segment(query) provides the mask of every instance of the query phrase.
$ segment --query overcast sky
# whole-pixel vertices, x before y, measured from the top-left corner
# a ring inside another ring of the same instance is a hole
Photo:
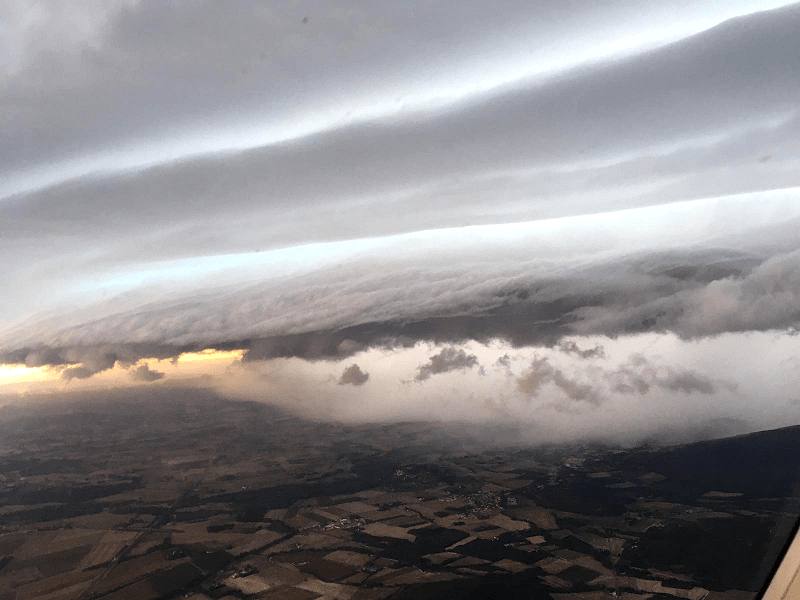
[[[326,368],[326,391],[339,399],[385,386],[392,376],[405,392],[391,395],[396,405],[452,376],[451,390],[497,373],[504,391],[483,389],[482,412],[492,394],[553,407],[577,406],[596,415],[614,397],[686,398],[712,395],[723,408],[745,383],[709,360],[702,373],[681,359],[691,345],[705,344],[722,363],[733,348],[780,338],[783,355],[753,359],[747,384],[779,398],[771,415],[783,415],[792,401],[767,373],[781,371],[781,385],[799,378],[796,358],[800,298],[800,4],[771,1],[450,2],[89,1],[11,1],[0,8],[0,363],[54,367],[66,383],[122,368],[136,384],[163,385],[171,375],[146,361],[209,348],[244,351],[241,369],[274,369],[277,364],[305,365],[309,381]],[[386,353],[413,353],[414,368],[376,373]],[[646,351],[660,335],[671,341],[656,365]],[[476,348],[497,350],[490,365]],[[608,361],[589,373],[585,361]]]

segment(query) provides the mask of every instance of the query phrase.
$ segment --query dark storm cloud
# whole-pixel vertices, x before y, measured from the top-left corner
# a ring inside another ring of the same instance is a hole
[[[711,394],[717,391],[713,381],[693,371],[681,371],[679,372],[670,372],[657,380],[657,384],[670,391],[679,391],[685,393],[692,393]]]
[[[338,384],[343,385],[349,384],[355,386],[360,386],[366,383],[369,378],[369,373],[362,372],[360,368],[357,364],[353,364],[346,368],[340,377]]]
[[[130,368],[128,372],[130,378],[135,381],[148,382],[156,381],[165,377],[165,373],[163,372],[151,369],[147,364],[142,364]]]
[[[245,361],[264,360],[275,358],[302,357],[311,360],[329,359],[334,360],[351,356],[366,349],[371,345],[404,346],[403,341],[392,339],[381,340],[369,335],[359,334],[354,328],[345,328],[340,330],[328,332],[313,331],[306,333],[291,335],[282,335],[266,338],[248,340],[245,346],[247,353],[244,358]],[[349,337],[352,332],[353,337]]]
[[[67,381],[71,381],[73,379],[87,379],[100,371],[112,368],[114,365],[113,361],[107,366],[97,369],[81,366],[69,367],[63,370],[61,374],[61,378]]]
[[[478,360],[476,356],[472,354],[468,354],[462,349],[457,349],[451,346],[443,349],[438,353],[430,357],[429,362],[418,367],[418,372],[414,379],[417,381],[425,381],[433,375],[459,370],[464,371],[470,369],[478,364]]]

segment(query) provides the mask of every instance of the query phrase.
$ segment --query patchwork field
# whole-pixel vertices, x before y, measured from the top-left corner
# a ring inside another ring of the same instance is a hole
[[[798,514],[793,488],[800,452],[800,430],[792,428],[676,447],[620,450],[595,446],[509,448],[480,438],[479,429],[426,423],[355,425],[308,422],[261,404],[224,402],[198,395],[166,401],[106,402],[101,396],[75,404],[8,405],[0,409],[3,445],[0,457],[0,600],[99,598],[118,600],[240,598],[268,599],[491,598],[743,600],[754,597]]]

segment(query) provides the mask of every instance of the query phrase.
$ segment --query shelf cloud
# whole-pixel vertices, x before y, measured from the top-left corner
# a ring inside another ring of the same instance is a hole
[[[7,335],[14,340],[2,355],[2,361],[32,366],[83,363],[79,371],[68,371],[66,377],[87,376],[113,366],[116,361],[132,363],[143,357],[166,358],[205,347],[246,349],[246,360],[298,357],[314,360],[340,360],[368,348],[407,347],[421,340],[444,344],[501,339],[516,347],[558,345],[564,337],[598,335],[611,337],[646,332],[672,333],[688,340],[734,332],[796,330],[800,313],[800,252],[784,252],[767,257],[733,251],[662,252],[577,262],[562,269],[496,258],[480,264],[468,260],[437,266],[416,261],[406,266],[384,265],[376,258],[360,259],[349,264],[346,274],[336,269],[235,289],[205,290],[203,298],[149,303],[133,309],[102,315],[99,306],[93,320],[58,329],[49,320],[31,321]],[[579,349],[573,342],[562,342],[561,351],[582,359],[602,356],[602,348]],[[391,283],[383,274],[391,271]]]
[[[487,4],[450,1],[398,3],[200,1],[183,5],[160,2],[83,0],[37,7],[16,0],[0,6],[0,291],[0,364],[39,368],[75,388],[125,369],[127,385],[161,386],[174,372],[153,362],[209,349],[235,352],[237,373],[254,377],[266,365],[303,364],[269,391],[275,399],[293,388],[376,403],[391,385],[431,398],[458,376],[503,388],[484,402],[499,415],[509,397],[579,413],[669,395],[678,405],[688,396],[722,404],[740,393],[721,362],[701,368],[681,363],[680,350],[732,336],[746,347],[754,335],[795,335],[800,325],[800,96],[797,39],[800,5],[777,0],[679,3],[627,0],[576,8],[560,1]],[[637,346],[646,339],[676,340],[661,358]],[[389,356],[409,356],[388,381],[379,364]],[[762,374],[787,356],[753,356]],[[327,392],[299,380],[325,370]],[[477,347],[497,349],[489,358]]]

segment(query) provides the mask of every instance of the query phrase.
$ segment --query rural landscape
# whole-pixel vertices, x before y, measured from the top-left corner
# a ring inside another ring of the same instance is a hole
[[[165,392],[133,390],[113,399],[101,391],[70,400],[30,399],[0,407],[0,511],[0,598],[4,600],[131,599],[277,599],[486,598],[749,600],[755,596],[792,529],[799,508],[794,495],[800,445],[800,427],[667,447],[611,448],[589,443],[558,446],[503,444],[504,432],[455,424],[403,423],[354,425],[307,421],[266,404],[225,401],[202,389]]]
[[[769,581],[775,593],[800,599],[800,574],[787,547],[800,533],[800,0],[653,1],[277,0],[0,0],[0,600],[762,600]]]

